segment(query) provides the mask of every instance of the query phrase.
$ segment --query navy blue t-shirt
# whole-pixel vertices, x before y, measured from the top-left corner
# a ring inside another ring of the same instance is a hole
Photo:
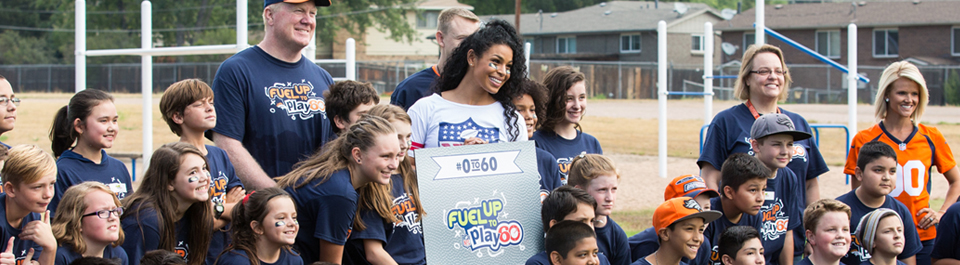
[[[224,253],[220,257],[215,264],[220,265],[251,265],[252,263],[247,255],[245,251],[231,250],[231,251]],[[298,254],[286,249],[281,249],[280,255],[277,261],[273,263],[268,263],[261,260],[259,264],[268,265],[303,265],[304,263],[302,259]],[[210,265],[215,263],[206,263]]]
[[[631,254],[630,247],[627,241],[627,237],[623,229],[613,220],[608,215],[606,226],[599,228],[595,228],[597,236],[597,243],[600,252],[607,256],[611,264],[618,265],[629,265],[631,260]]]
[[[294,247],[299,251],[304,262],[308,264],[319,260],[320,240],[339,245],[345,245],[352,231],[353,222],[357,209],[358,194],[352,184],[349,171],[343,169],[334,173],[321,183],[321,178],[306,184],[299,188],[288,187],[284,189],[291,195],[297,207],[298,217],[300,227]]]
[[[548,152],[540,148],[536,148],[538,170],[540,175],[540,198],[542,202],[549,194],[551,192],[558,187],[562,186],[559,167],[556,162],[556,158]]]
[[[322,95],[333,82],[331,75],[305,57],[294,63],[284,62],[269,55],[258,46],[254,46],[238,53],[223,62],[217,72],[212,85],[216,99],[215,106],[218,112],[218,122],[213,131],[239,141],[259,164],[268,176],[274,177],[283,175],[290,171],[295,163],[311,155],[325,142],[332,139],[333,134],[325,110],[325,102]]]
[[[207,152],[206,156],[211,179],[210,186],[211,194],[210,199],[214,204],[219,203],[225,203],[225,197],[228,191],[236,187],[243,187],[241,181],[236,175],[234,167],[225,151],[217,147],[209,145],[205,145]],[[210,243],[206,259],[206,264],[214,264],[217,257],[230,242],[230,234],[229,230],[230,224],[220,229],[214,230]]]
[[[402,107],[404,110],[408,110],[416,101],[431,94],[431,89],[434,82],[440,77],[437,73],[436,65],[422,70],[408,77],[397,85],[390,98],[390,104]]]
[[[655,252],[659,249],[659,242],[655,230],[651,227],[627,239],[631,249],[631,261],[634,262]],[[685,264],[696,265],[710,265],[711,245],[704,235],[704,239],[694,259],[690,260],[684,257],[680,260]]]
[[[794,265],[814,265],[810,259],[810,257],[808,256],[806,257]],[[838,265],[844,265],[846,264],[841,261]]]
[[[57,180],[55,186],[55,193],[48,207],[51,213],[55,212],[56,208],[64,193],[71,186],[87,181],[98,181],[108,186],[110,190],[116,193],[118,198],[122,199],[128,194],[132,192],[131,176],[124,163],[108,155],[101,148],[101,163],[97,164],[81,155],[70,150],[65,150],[57,160]]]
[[[859,264],[869,260],[868,252],[860,243],[860,239],[855,237],[855,232],[863,216],[877,209],[869,207],[863,204],[856,195],[854,190],[847,193],[836,198],[850,207],[851,211],[850,226],[852,239],[850,250],[840,261],[846,264]],[[904,248],[900,255],[898,255],[898,259],[903,259],[911,257],[920,252],[923,247],[920,241],[915,225],[910,225],[913,221],[911,212],[906,207],[903,203],[886,194],[884,203],[878,208],[884,208],[893,210],[899,214],[904,224]]]
[[[874,265],[869,259],[861,263],[859,264],[861,265]],[[896,265],[907,265],[899,260],[896,260]]]
[[[779,264],[779,257],[784,247],[785,236],[802,225],[802,219],[801,214],[804,208],[801,199],[804,193],[805,182],[800,180],[789,167],[778,169],[775,178],[767,180],[767,187],[765,191],[765,200],[758,215],[760,222],[758,229],[765,252],[766,259],[772,264]]]
[[[956,251],[960,248],[960,203],[955,203],[950,206],[946,212],[941,218],[939,223],[937,226],[937,235],[930,257],[936,259],[951,259],[960,260],[960,251]]]
[[[577,136],[573,139],[569,140],[559,136],[556,133],[539,130],[534,132],[532,140],[535,141],[537,147],[542,149],[550,153],[556,158],[556,162],[560,170],[561,185],[567,185],[567,176],[570,164],[574,158],[584,151],[589,154],[603,154],[601,146],[598,140],[589,134],[577,131]]]
[[[398,223],[388,223],[374,211],[366,210],[360,210],[361,218],[366,226],[365,230],[352,232],[345,250],[345,256],[349,256],[350,262],[343,262],[349,264],[369,264],[366,259],[363,243],[364,238],[384,242],[384,250],[399,264],[426,264],[425,249],[421,226],[417,219],[416,207],[412,202],[408,194],[404,189],[402,176],[396,174],[391,177],[392,191],[394,197],[391,210],[397,219]]]
[[[138,265],[146,252],[160,248],[159,244],[161,240],[159,218],[155,209],[151,207],[145,207],[138,212],[136,212],[139,205],[124,210],[134,214],[127,216],[121,220],[121,226],[124,230],[125,238],[121,248],[126,252],[128,257],[133,257],[130,261],[130,265]],[[190,250],[187,242],[189,235],[190,220],[189,216],[184,216],[175,226],[176,243],[174,249],[170,250],[178,254],[186,260]]]
[[[644,256],[630,264],[633,265],[653,265],[648,261],[644,258],[647,256]],[[685,265],[689,264],[689,263],[682,261],[685,259],[683,258],[682,258],[678,265]]]
[[[714,265],[723,265],[718,251],[718,242],[722,234],[728,227],[737,226],[749,226],[753,227],[759,231],[760,215],[753,215],[753,216],[743,213],[737,224],[730,222],[723,210],[721,197],[710,198],[711,209],[719,211],[724,214],[724,215],[710,223],[704,231],[704,240],[709,242],[712,246],[711,251],[711,258],[710,262]],[[769,264],[769,257],[765,255],[766,263]]]
[[[72,247],[65,245],[61,245],[57,250],[55,262],[56,265],[68,265],[75,260],[83,257],[82,254],[75,252]],[[123,248],[119,246],[115,247],[109,245],[105,247],[103,254],[103,258],[108,259],[114,259],[119,260],[121,265],[126,265],[130,263],[127,255]]]
[[[529,258],[525,263],[525,265],[552,265],[549,259],[549,255],[545,252],[541,252]],[[598,253],[598,259],[600,265],[610,265],[610,263],[606,256],[602,253]]]
[[[12,250],[18,261],[18,265],[25,258],[30,248],[34,248],[35,252],[31,259],[36,260],[41,256],[42,248],[34,242],[30,240],[20,240],[19,235],[22,231],[22,227],[32,221],[38,220],[42,220],[40,213],[28,213],[21,221],[20,227],[12,227],[6,217],[7,202],[5,193],[0,193],[0,222],[3,222],[0,225],[0,251],[7,249],[7,245],[11,237],[14,237],[14,246]]]

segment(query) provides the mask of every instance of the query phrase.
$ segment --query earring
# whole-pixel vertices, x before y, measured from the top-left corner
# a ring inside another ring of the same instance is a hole
[[[889,102],[889,98],[885,98],[885,102]]]
[[[356,163],[361,163],[361,160],[359,159],[355,160],[358,162]]]

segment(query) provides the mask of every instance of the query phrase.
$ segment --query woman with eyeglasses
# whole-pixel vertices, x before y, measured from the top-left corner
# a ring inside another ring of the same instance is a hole
[[[116,260],[124,265],[128,264],[128,256],[120,245],[123,243],[124,234],[120,226],[120,217],[123,213],[123,208],[115,193],[110,190],[106,185],[95,181],[87,181],[71,187],[66,191],[53,219],[52,226],[53,233],[60,245],[57,249],[55,264],[60,265],[66,265],[81,257],[97,257]]]
[[[845,174],[853,174],[856,168],[860,148],[866,143],[872,141],[884,142],[892,147],[896,153],[898,163],[893,187],[889,195],[903,203],[913,215],[912,220],[917,229],[923,248],[916,256],[916,265],[931,265],[931,255],[938,232],[937,225],[949,207],[955,203],[960,195],[960,171],[956,166],[955,158],[943,135],[937,128],[919,123],[929,101],[929,94],[924,77],[916,66],[906,61],[899,61],[888,66],[880,77],[874,105],[877,124],[859,132],[854,136],[844,170]],[[949,183],[944,201],[939,210],[930,208],[930,186],[932,169],[934,165]],[[855,189],[860,186],[860,181],[851,177],[851,188]],[[912,219],[904,217],[906,223]]]
[[[433,89],[435,93],[418,101],[408,110],[412,123],[412,150],[426,148],[527,140],[525,123],[518,113],[513,101],[526,71],[522,42],[513,26],[502,20],[493,20],[486,23],[476,32],[467,37],[444,64],[443,74],[438,80]]]
[[[121,216],[121,226],[125,233],[126,237],[122,245],[128,256],[132,258],[129,264],[137,265],[146,252],[157,249],[172,251],[180,255],[190,265],[204,264],[213,233],[213,210],[209,201],[210,177],[205,156],[193,145],[182,142],[164,144],[154,152],[140,186],[134,193],[123,200],[124,212]]]
[[[0,115],[3,119],[0,122],[0,135],[14,129],[17,113],[17,109],[20,103],[20,98],[15,97],[13,89],[11,84],[4,76],[0,75]],[[0,142],[0,145],[10,148],[6,143]]]
[[[755,120],[764,114],[779,113],[785,114],[792,120],[795,130],[813,133],[808,123],[801,115],[780,108],[777,103],[786,99],[791,79],[781,50],[775,46],[765,44],[760,46],[752,45],[744,51],[740,71],[734,85],[734,96],[745,102],[720,112],[714,117],[709,126],[701,153],[697,163],[701,170],[701,175],[710,188],[717,189],[720,177],[720,167],[728,156],[735,153],[747,153],[753,156],[753,150],[750,141],[750,130]],[[792,146],[786,146],[790,161],[787,166],[805,186],[798,196],[801,209],[811,202],[820,199],[817,176],[829,171],[816,143],[812,138],[793,142]],[[797,228],[794,233],[795,257],[803,253],[804,232],[796,219]],[[765,208],[760,211],[765,213],[776,214]],[[773,187],[768,187],[768,191],[779,192]],[[769,200],[764,207],[775,203]],[[779,235],[785,231],[776,231]],[[778,174],[786,171],[778,170]]]

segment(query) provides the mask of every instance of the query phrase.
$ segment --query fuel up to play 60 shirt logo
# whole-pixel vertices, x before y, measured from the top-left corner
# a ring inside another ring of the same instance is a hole
[[[302,79],[300,83],[294,83],[290,82],[284,83],[275,83],[271,86],[264,88],[264,93],[270,100],[270,104],[276,107],[270,109],[271,114],[275,112],[277,107],[282,110],[294,121],[299,116],[301,120],[306,120],[311,118],[316,114],[320,114],[325,116],[325,104],[323,98],[314,91],[314,85],[310,82]]]

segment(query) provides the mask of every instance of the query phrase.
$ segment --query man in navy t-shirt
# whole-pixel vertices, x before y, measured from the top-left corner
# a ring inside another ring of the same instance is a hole
[[[451,8],[443,10],[439,15],[438,20],[438,28],[435,34],[436,40],[441,49],[441,53],[437,65],[422,70],[408,77],[399,84],[391,95],[390,104],[399,106],[406,110],[418,100],[428,95],[432,94],[431,89],[434,82],[439,77],[444,65],[445,60],[452,56],[454,49],[458,47],[461,41],[474,32],[478,30],[480,19],[472,12],[464,8]]]
[[[265,36],[259,44],[238,53],[225,61],[218,70],[212,86],[215,94],[215,106],[219,113],[217,125],[214,129],[213,139],[217,146],[225,150],[236,169],[238,176],[248,185],[250,190],[275,186],[275,182],[270,178],[283,175],[290,171],[295,163],[313,154],[325,142],[331,139],[333,134],[326,114],[322,94],[333,82],[331,75],[299,53],[314,38],[316,5],[329,5],[330,1],[309,1],[297,4],[266,0],[264,4]],[[298,12],[297,9],[306,9],[313,12]]]

